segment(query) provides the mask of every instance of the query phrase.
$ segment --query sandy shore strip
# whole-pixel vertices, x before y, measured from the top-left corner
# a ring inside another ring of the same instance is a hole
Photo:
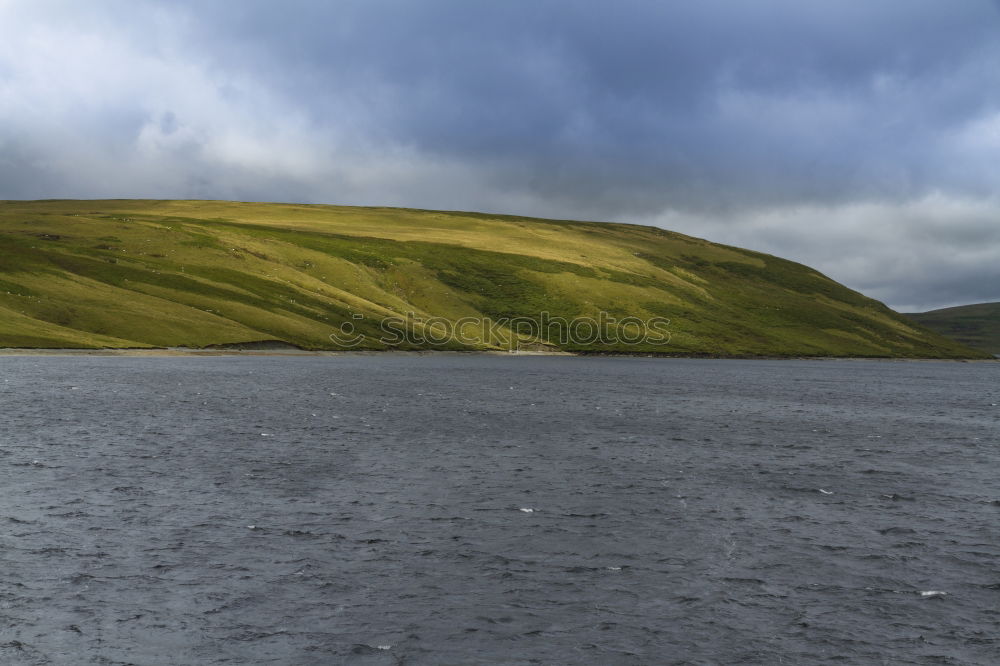
[[[572,352],[525,350],[521,351],[483,350],[458,351],[450,350],[313,350],[291,349],[203,349],[176,347],[163,348],[82,349],[70,348],[0,348],[0,356],[119,356],[142,357],[201,356],[334,356],[381,355],[387,354],[400,355],[433,355],[444,354],[461,355],[478,354],[508,356],[577,356]]]
[[[498,350],[329,350],[279,349],[203,349],[179,347],[163,348],[117,348],[95,349],[61,348],[0,348],[0,356],[104,356],[141,357],[212,357],[233,356],[316,357],[398,355],[420,356],[435,355],[485,355],[510,357],[525,356],[546,356],[579,357],[589,356],[612,357],[663,358],[717,360],[787,360],[842,361],[917,362],[983,363],[1000,363],[1000,356],[994,359],[966,359],[831,357],[722,356],[610,352],[582,352],[527,350],[514,351]]]

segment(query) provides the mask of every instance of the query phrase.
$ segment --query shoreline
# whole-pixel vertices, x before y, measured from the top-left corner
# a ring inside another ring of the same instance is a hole
[[[315,350],[297,349],[236,349],[167,347],[163,348],[112,348],[92,349],[70,348],[0,348],[0,357],[35,356],[45,357],[58,356],[147,357],[243,357],[247,356],[284,357],[324,357],[394,355],[415,356],[440,355],[478,355],[512,357],[534,356],[573,357],[620,357],[666,359],[717,360],[762,360],[836,361],[925,362],[982,363],[1000,362],[1000,357],[991,359],[977,358],[964,359],[960,358],[858,357],[821,356],[733,355],[636,352],[607,352],[603,351],[587,352],[524,350],[517,351],[491,350]]]

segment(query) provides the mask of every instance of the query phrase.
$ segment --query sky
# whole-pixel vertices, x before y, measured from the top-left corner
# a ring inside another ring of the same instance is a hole
[[[490,3],[467,0],[93,0],[0,0],[0,199],[81,198],[188,198],[398,206],[649,224],[800,261],[903,312],[1000,299],[1000,2],[992,0],[511,0]]]

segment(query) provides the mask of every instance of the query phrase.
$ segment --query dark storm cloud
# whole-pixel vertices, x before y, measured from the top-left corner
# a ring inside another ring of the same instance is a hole
[[[920,195],[936,187],[978,194],[992,187],[995,165],[985,174],[976,146],[958,145],[941,133],[959,133],[1000,107],[1000,53],[996,38],[1000,17],[992,3],[963,2],[960,10],[939,2],[723,2],[528,3],[404,2],[252,4],[233,15],[219,6],[213,15],[199,11],[203,44],[225,24],[240,38],[204,49],[220,67],[238,63],[298,103],[317,122],[340,115],[345,98],[364,110],[365,134],[435,159],[473,164],[507,186],[601,214],[648,213],[669,205],[695,208]]]
[[[0,2],[0,197],[83,196],[207,197],[469,208],[563,217],[647,221],[796,258],[899,305],[936,305],[1000,294],[982,289],[982,279],[1000,259],[996,243],[990,256],[962,255],[966,237],[993,229],[1000,158],[1000,17],[996,2],[972,0],[795,1],[789,0],[652,2],[644,0],[479,3],[454,1],[248,2]],[[932,273],[907,259],[944,248],[966,259]],[[867,241],[890,231],[900,236],[883,248]]]

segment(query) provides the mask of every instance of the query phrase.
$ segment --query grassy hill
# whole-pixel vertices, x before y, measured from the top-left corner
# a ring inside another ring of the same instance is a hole
[[[983,303],[935,310],[923,313],[912,313],[907,315],[922,325],[942,335],[960,342],[971,347],[985,351],[995,355],[1000,355],[1000,303]]]
[[[486,214],[402,209],[199,201],[103,200],[0,201],[0,347],[76,348],[220,345],[275,340],[311,349],[360,348],[506,349],[514,341],[546,350],[654,352],[680,354],[911,357],[974,357],[978,353],[918,326],[910,320],[804,266],[775,257],[643,226],[534,219]],[[561,329],[503,322],[522,316],[538,322],[542,312],[568,323],[632,318],[599,341],[585,336],[585,325],[573,339],[561,339]]]

